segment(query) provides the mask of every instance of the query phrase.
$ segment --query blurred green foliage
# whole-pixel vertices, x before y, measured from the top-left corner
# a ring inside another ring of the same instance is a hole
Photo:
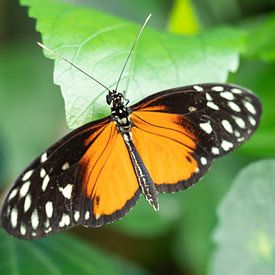
[[[46,144],[53,142],[61,133],[63,129],[66,129],[63,117],[64,111],[62,107],[62,100],[57,88],[52,83],[51,76],[52,67],[50,63],[44,60],[38,47],[34,47],[33,41],[19,39],[9,45],[5,45],[0,46],[0,58],[1,62],[0,71],[0,84],[1,98],[0,102],[1,116],[1,122],[0,126],[1,132],[1,138],[5,153],[6,162],[5,167],[9,173],[5,173],[8,181],[22,170],[22,164],[26,163],[36,156],[39,151],[45,150]],[[31,124],[29,118],[32,118]]]
[[[233,179],[243,167],[257,159],[275,156],[274,134],[275,100],[274,90],[275,82],[274,45],[275,1],[245,0],[181,0],[119,1],[81,0],[52,1],[22,0],[22,4],[30,6],[30,16],[37,19],[37,25],[27,17],[26,10],[15,2],[2,0],[0,6],[0,184],[10,184],[24,166],[54,141],[67,131],[64,116],[64,105],[58,87],[53,85],[52,75],[53,63],[44,58],[34,42],[42,39],[34,32],[35,28],[42,33],[43,42],[73,61],[77,46],[87,37],[111,25],[120,26],[98,36],[81,47],[76,63],[107,85],[115,84],[120,68],[138,28],[137,24],[126,20],[141,22],[151,11],[154,15],[139,43],[129,70],[130,82],[122,82],[121,89],[128,86],[129,96],[133,102],[148,94],[167,88],[196,82],[225,81],[234,82],[250,88],[260,97],[264,108],[261,125],[252,139],[236,152],[225,158],[214,163],[212,169],[198,185],[181,193],[160,195],[160,212],[156,214],[142,197],[136,206],[124,219],[102,228],[72,230],[73,235],[65,233],[36,242],[17,241],[1,231],[0,235],[1,244],[0,274],[58,274],[144,274],[146,269],[155,274],[234,274],[235,266],[249,271],[238,274],[252,274],[247,268],[253,259],[257,265],[254,270],[261,274],[269,274],[258,251],[265,254],[273,248],[273,235],[260,230],[249,239],[250,246],[239,248],[246,239],[237,239],[239,227],[248,231],[258,225],[268,228],[273,225],[272,206],[275,201],[272,190],[272,172],[273,162],[260,162],[244,170],[232,186]],[[102,90],[62,62],[55,62],[54,80],[61,88],[65,103],[67,120],[71,128],[88,121],[106,114]],[[259,200],[265,209],[261,211],[243,212],[247,205],[257,208]],[[211,236],[216,226],[216,252]],[[165,29],[179,33],[187,33],[188,36],[165,33]],[[274,256],[268,259],[269,266],[274,266]],[[217,224],[216,212],[220,203],[219,220]],[[233,264],[223,266],[227,259]],[[229,189],[229,195],[221,202]],[[268,215],[261,217],[266,210]],[[85,246],[79,239],[85,240]]]
[[[14,240],[13,238],[7,238],[4,236],[4,232],[0,232],[1,250],[1,254],[0,258],[1,266],[0,268],[1,274],[37,274],[46,275],[50,274],[54,275],[67,274],[127,274],[135,275],[142,274],[148,274],[146,271],[132,264],[129,264],[107,253],[103,253],[93,246],[92,245],[88,246],[71,236],[63,236],[59,235],[51,237],[47,239],[31,242]]]
[[[237,275],[254,274],[263,274],[268,275],[274,274],[275,266],[275,242],[274,237],[275,215],[274,203],[275,193],[274,179],[275,175],[275,159],[256,162],[241,171],[234,182],[230,191],[226,196],[218,209],[219,221],[218,227],[214,235],[218,248],[214,255],[212,268],[210,274],[217,275],[221,274],[228,275],[233,273]]]

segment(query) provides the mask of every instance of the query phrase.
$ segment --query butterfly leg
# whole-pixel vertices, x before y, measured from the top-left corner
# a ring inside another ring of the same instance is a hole
[[[134,144],[130,133],[128,131],[127,133],[123,133],[123,138],[128,150],[138,181],[142,191],[146,199],[153,207],[157,212],[159,210],[159,206],[158,202],[157,191],[155,186],[150,175],[145,166]]]

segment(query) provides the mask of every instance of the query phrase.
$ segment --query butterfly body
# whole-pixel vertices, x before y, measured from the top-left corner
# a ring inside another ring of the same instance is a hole
[[[111,108],[111,116],[116,123],[117,129],[121,135],[124,141],[130,157],[139,185],[145,197],[149,203],[153,206],[155,210],[159,209],[157,198],[157,192],[153,182],[135,146],[132,138],[131,129],[132,123],[130,117],[130,110],[127,106],[129,100],[125,99],[123,94],[115,91],[111,91],[106,97],[106,102]]]
[[[116,123],[119,131],[122,133],[127,133],[130,131],[131,125],[130,115],[129,108],[126,106],[129,101],[125,99],[122,93],[119,93],[115,91],[110,91],[108,95],[106,97],[106,102],[109,106],[110,104],[111,112],[111,116]]]

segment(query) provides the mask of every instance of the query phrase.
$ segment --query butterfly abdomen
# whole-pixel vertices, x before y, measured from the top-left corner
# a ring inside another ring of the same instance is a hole
[[[144,195],[148,202],[152,205],[155,210],[158,210],[159,208],[157,196],[157,191],[155,186],[150,175],[143,162],[133,142],[132,137],[130,133],[124,133],[123,136],[124,141],[126,145],[133,165],[138,182],[141,189]]]

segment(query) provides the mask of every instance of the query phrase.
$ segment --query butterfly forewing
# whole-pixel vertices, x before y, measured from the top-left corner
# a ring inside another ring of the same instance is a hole
[[[82,192],[82,183],[79,174],[80,167],[79,162],[82,157],[94,141],[110,120],[110,117],[96,122],[93,122],[75,130],[55,144],[38,157],[18,178],[7,195],[4,201],[1,212],[1,224],[8,232],[17,237],[27,239],[33,239],[40,238],[49,234],[68,229],[79,223],[85,221],[84,215],[88,209],[81,207],[85,198]],[[89,143],[85,142],[89,139]]]
[[[257,97],[246,89],[235,85],[221,84],[201,84],[182,87],[161,92],[153,95],[132,106],[132,115],[133,125],[132,132],[137,132],[136,139],[137,149],[142,151],[146,166],[149,171],[160,192],[172,192],[184,189],[193,184],[205,174],[214,158],[220,157],[235,149],[252,135],[257,127],[261,114],[261,106]],[[183,135],[189,136],[194,144],[190,147],[189,139],[182,140]],[[151,142],[153,146],[142,145]],[[182,146],[176,145],[181,140]],[[162,135],[162,140],[156,137]],[[152,149],[155,143],[159,145]]]

